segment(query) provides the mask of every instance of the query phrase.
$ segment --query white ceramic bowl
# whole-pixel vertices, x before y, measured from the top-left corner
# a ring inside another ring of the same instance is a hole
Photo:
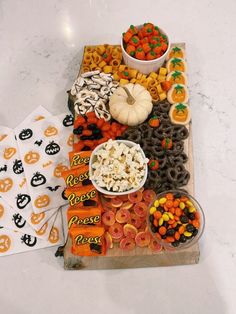
[[[100,192],[104,194],[111,195],[124,195],[132,193],[140,189],[145,183],[147,178],[148,172],[148,168],[147,164],[146,164],[144,177],[140,183],[140,185],[136,188],[131,189],[127,191],[121,192],[117,192],[109,191],[106,189],[98,186],[96,182],[92,179],[91,180],[92,183],[96,189]],[[90,177],[93,173],[92,164],[95,162],[96,158],[96,152],[103,147],[106,143],[106,142],[99,145],[94,149],[90,158],[89,167],[89,171]],[[137,144],[131,141],[123,140],[115,140],[115,142],[122,143],[130,147],[132,147]],[[140,146],[140,151],[144,159],[146,158],[146,157],[141,147]]]
[[[138,70],[142,73],[145,74],[149,74],[152,72],[157,72],[158,70],[163,64],[169,52],[170,48],[171,45],[169,36],[160,28],[159,28],[162,33],[163,34],[167,36],[168,42],[168,47],[165,53],[160,57],[156,59],[152,60],[139,60],[129,55],[125,50],[123,44],[123,36],[121,39],[121,45],[122,53],[124,61],[125,64],[130,67]],[[140,24],[138,28],[141,26]]]

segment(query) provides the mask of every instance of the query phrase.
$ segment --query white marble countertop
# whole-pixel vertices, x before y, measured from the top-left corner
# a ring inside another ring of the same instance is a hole
[[[205,210],[207,222],[205,234],[200,242],[201,250],[200,264],[192,266],[106,271],[65,272],[62,267],[62,261],[54,258],[54,249],[47,249],[6,257],[0,258],[0,312],[9,314],[64,313],[71,311],[85,314],[94,311],[98,313],[127,313],[222,314],[235,313],[236,279],[236,231],[235,227],[236,215],[236,162],[235,119],[236,115],[235,86],[236,60],[234,54],[236,47],[236,38],[234,34],[236,5],[235,0],[220,1],[216,0],[196,1],[192,0],[166,1],[145,0],[142,6],[140,1],[91,0],[87,1],[77,0],[1,0],[0,5],[0,124],[15,127],[32,109],[41,104],[54,113],[63,112],[67,101],[66,91],[71,85],[78,71],[82,51],[84,44],[109,43],[118,43],[121,32],[125,30],[129,24],[140,24],[146,20],[152,21],[168,31],[174,42],[185,42],[187,46],[193,127],[195,167],[195,195]]]

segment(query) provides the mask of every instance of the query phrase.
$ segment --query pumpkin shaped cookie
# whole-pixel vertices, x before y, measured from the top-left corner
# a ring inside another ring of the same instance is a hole
[[[185,60],[181,58],[171,58],[167,63],[167,65],[166,65],[168,73],[172,72],[173,71],[179,71],[186,72],[187,68],[187,66]]]
[[[174,124],[178,124],[185,125],[189,123],[191,118],[190,111],[190,109],[188,105],[184,103],[176,103],[178,104],[173,104],[170,109],[169,114],[171,121]]]
[[[6,148],[4,151],[4,158],[7,160],[11,159],[11,157],[15,155],[16,151],[16,148],[12,147],[8,147],[10,148]]]
[[[4,253],[8,251],[10,249],[11,245],[11,240],[9,236],[7,235],[1,235],[0,238],[0,253]]]
[[[11,178],[7,178],[0,180],[0,192],[5,193],[9,191],[13,186],[13,182]]]
[[[167,96],[167,100],[172,104],[177,103],[187,103],[189,99],[189,95],[188,90],[186,86],[182,84],[174,84],[168,92]]]
[[[58,134],[58,131],[56,127],[52,126],[48,126],[46,130],[45,129],[44,134],[47,138],[48,137],[54,136]]]
[[[38,224],[44,219],[45,215],[45,214],[43,211],[42,213],[36,214],[33,213],[31,216],[31,223],[36,225],[37,224]]]
[[[180,58],[185,59],[185,50],[182,48],[177,46],[173,46],[175,47],[172,47],[168,55],[168,59],[173,58]]]
[[[25,163],[30,164],[34,164],[39,161],[40,157],[39,153],[34,151],[29,151],[29,152],[25,154],[24,159]]]
[[[58,242],[59,238],[59,232],[58,228],[54,227],[51,229],[51,230],[48,240],[53,244]]]
[[[150,94],[142,85],[129,83],[124,86],[118,87],[110,98],[109,106],[112,117],[116,120],[122,124],[130,126],[135,126],[140,124],[145,121],[152,110],[153,105],[152,102],[152,98]]]
[[[48,206],[50,202],[50,199],[48,195],[44,194],[45,195],[41,195],[36,198],[34,202],[35,207],[38,208],[43,208]]]
[[[172,84],[170,85],[176,84],[180,84],[187,85],[187,77],[185,73],[180,71],[174,71],[170,72],[167,76],[167,81],[168,81]]]

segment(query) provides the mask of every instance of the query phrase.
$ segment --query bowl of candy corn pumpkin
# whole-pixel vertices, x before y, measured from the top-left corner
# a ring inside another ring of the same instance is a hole
[[[174,250],[187,248],[197,243],[204,232],[205,222],[205,218],[204,213],[200,205],[194,197],[181,190],[170,190],[158,194],[155,200],[150,204],[148,216],[148,223],[149,229],[156,241],[166,249],[170,251]]]
[[[148,74],[152,72],[156,72],[163,64],[168,54],[170,47],[170,42],[169,37],[162,29],[155,25],[151,23],[144,23],[143,25],[135,26],[131,24],[127,31],[122,34],[121,45],[124,62],[130,67],[138,70],[144,74]]]

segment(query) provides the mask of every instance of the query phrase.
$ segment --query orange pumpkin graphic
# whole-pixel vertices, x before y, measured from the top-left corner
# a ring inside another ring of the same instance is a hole
[[[48,126],[48,128],[44,131],[44,135],[47,137],[53,136],[58,134],[58,132],[57,128],[52,126]]]
[[[24,160],[27,164],[35,164],[40,158],[40,156],[38,152],[30,151],[26,154],[25,153]]]
[[[42,120],[46,118],[45,117],[40,115],[36,117],[35,120],[36,121]]]
[[[43,212],[38,214],[33,213],[31,216],[31,223],[34,224],[38,224],[44,219],[45,215],[45,213]]]
[[[4,193],[9,191],[12,187],[13,186],[13,182],[11,178],[6,178],[1,180],[0,181],[0,192]]]
[[[48,206],[50,202],[50,199],[48,195],[44,194],[45,195],[41,195],[36,198],[34,202],[35,207],[38,208],[43,208]]]
[[[59,238],[59,232],[58,228],[54,227],[53,227],[50,232],[49,239],[48,238],[49,242],[51,242],[53,244],[58,242]]]
[[[15,155],[16,151],[17,150],[13,147],[8,147],[10,148],[6,148],[4,151],[4,158],[8,160],[12,158],[11,157]]]
[[[4,214],[4,207],[0,202],[0,218],[2,218]]]
[[[73,134],[72,134],[68,137],[67,144],[69,146],[73,146],[74,140]]]
[[[11,245],[11,240],[9,236],[7,235],[1,235],[0,238],[0,253],[4,253],[8,251],[10,249]]]
[[[0,142],[5,138],[8,136],[6,134],[2,134],[1,136],[0,134]]]
[[[55,167],[54,172],[54,176],[58,178],[62,177],[62,172],[69,170],[69,168],[65,165],[64,165],[61,163],[60,163]]]
[[[42,236],[40,235],[44,235],[46,231],[48,226],[48,222],[46,222],[42,227],[40,230],[36,231],[36,234]]]

